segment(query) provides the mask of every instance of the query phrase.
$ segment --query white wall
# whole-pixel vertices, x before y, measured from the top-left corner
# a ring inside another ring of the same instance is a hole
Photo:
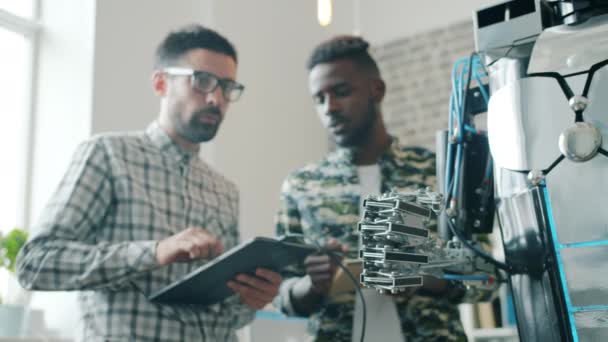
[[[139,0],[133,1],[103,0],[97,2],[96,31],[95,40],[94,93],[92,129],[93,133],[112,131],[139,130],[144,128],[158,116],[159,108],[159,101],[152,91],[151,79],[154,53],[156,47],[169,31],[191,23],[209,24],[210,16],[210,0],[151,1]]]
[[[422,32],[443,27],[464,20],[472,20],[473,11],[504,0],[428,0],[424,1],[416,0],[379,0],[375,1],[355,0],[359,2],[360,8],[360,16],[359,20],[362,35],[375,44],[388,42]]]
[[[307,86],[306,58],[316,43],[337,33],[350,33],[352,29],[352,16],[343,14],[336,17],[333,25],[328,28],[321,28],[316,21],[316,1],[291,1],[259,0],[253,1],[223,0],[214,2],[214,17],[218,30],[231,39],[239,50],[239,79],[248,87],[242,99],[231,107],[216,142],[215,159],[218,168],[223,171],[238,184],[241,190],[241,229],[243,237],[274,234],[274,215],[278,207],[280,185],[289,171],[319,159],[327,149],[327,137],[314,111]]]

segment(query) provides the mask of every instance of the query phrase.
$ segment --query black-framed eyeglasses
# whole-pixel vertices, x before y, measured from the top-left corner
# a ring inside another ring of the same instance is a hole
[[[228,79],[223,79],[211,73],[204,71],[195,70],[187,68],[175,67],[169,67],[164,69],[164,72],[173,76],[189,76],[191,80],[191,84],[192,88],[203,93],[211,93],[220,85],[224,97],[227,101],[232,102],[236,101],[240,98],[245,87],[241,84],[235,81]]]

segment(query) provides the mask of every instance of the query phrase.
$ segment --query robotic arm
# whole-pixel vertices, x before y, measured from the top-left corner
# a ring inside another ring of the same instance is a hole
[[[359,225],[362,241],[360,255],[364,262],[361,284],[383,291],[398,292],[410,286],[421,286],[423,274],[466,281],[472,286],[483,286],[494,275],[504,273],[512,292],[519,334],[521,341],[608,341],[608,278],[602,276],[608,257],[607,211],[603,205],[608,202],[608,115],[608,0],[510,0],[474,11],[475,52],[455,64],[448,131],[439,135],[437,147],[440,194],[423,191],[405,194],[388,194],[366,199],[364,217]],[[496,214],[503,242],[505,262],[496,261],[480,249],[472,236],[491,232]],[[487,112],[487,133],[475,125],[475,115]],[[437,216],[439,236],[433,236],[427,228]]]
[[[422,275],[430,275],[440,278],[463,281],[469,286],[488,288],[495,287],[496,267],[479,256],[460,241],[456,240],[445,241],[437,237],[427,228],[443,210],[443,195],[425,190],[409,193],[390,193],[376,197],[370,196],[364,201],[364,210],[363,219],[358,226],[362,242],[360,256],[364,263],[364,270],[361,276],[361,284],[374,288],[381,292],[399,293],[409,287],[422,285],[423,279]]]

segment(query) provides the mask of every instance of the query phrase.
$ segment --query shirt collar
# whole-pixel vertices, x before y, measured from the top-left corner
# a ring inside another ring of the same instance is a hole
[[[164,129],[161,128],[158,121],[154,121],[148,126],[146,130],[146,134],[153,143],[155,145],[160,149],[162,153],[172,156],[176,161],[180,161],[189,160],[198,154],[198,150],[194,151],[187,150],[182,147],[167,134]]]
[[[389,160],[393,159],[400,149],[400,145],[399,141],[397,137],[391,136],[391,143],[389,147],[381,154],[378,160],[380,163],[384,160],[388,159]],[[354,149],[350,148],[343,148],[339,147],[336,151],[336,156],[338,161],[343,162],[349,164],[354,164]]]

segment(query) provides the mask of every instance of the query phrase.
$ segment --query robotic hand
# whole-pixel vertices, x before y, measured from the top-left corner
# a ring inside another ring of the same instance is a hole
[[[485,288],[496,288],[495,277],[498,271],[495,266],[482,258],[456,238],[446,242],[434,234],[428,227],[435,222],[438,214],[444,209],[442,194],[421,190],[409,193],[390,193],[377,196],[369,196],[364,201],[363,218],[358,226],[361,238],[360,258],[364,261],[364,268],[360,280],[364,286],[377,289],[381,293],[388,292],[399,293],[410,287],[423,285],[423,275],[431,275],[435,277],[462,281],[467,286]]]

